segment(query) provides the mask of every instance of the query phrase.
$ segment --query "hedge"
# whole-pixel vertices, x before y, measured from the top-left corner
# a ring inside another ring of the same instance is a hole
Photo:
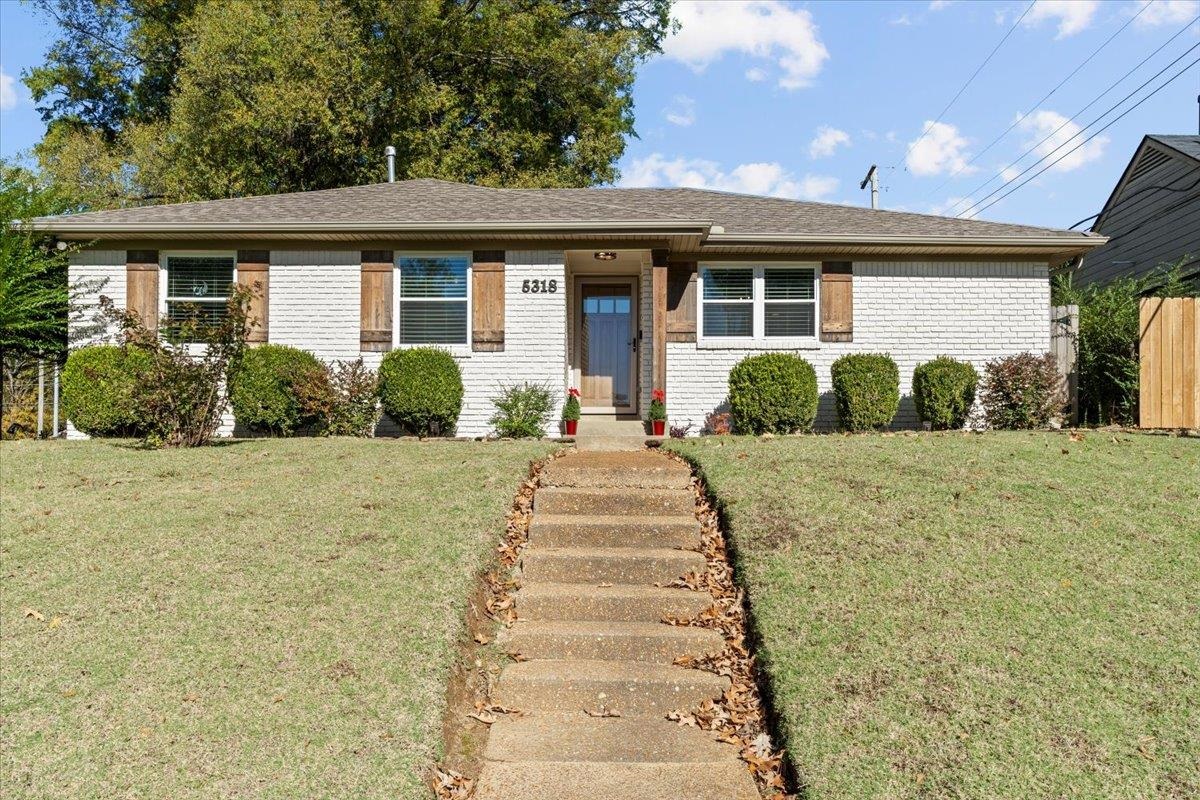
[[[151,358],[144,352],[135,348],[112,345],[93,345],[74,350],[69,354],[61,376],[62,403],[65,417],[79,430],[92,436],[140,435],[141,424],[134,396],[140,373],[150,365]]]
[[[914,402],[918,414],[922,421],[928,422],[933,430],[958,429],[964,426],[974,403],[979,379],[978,372],[972,364],[958,361],[945,355],[917,366],[913,373],[912,387]]]
[[[267,344],[247,349],[240,361],[231,371],[229,378],[229,396],[235,420],[253,431],[285,435],[290,435],[300,428],[315,421],[313,417],[305,414],[297,395],[296,385],[310,372],[321,370],[322,364],[311,352],[288,346]]]
[[[894,360],[887,354],[854,353],[842,356],[831,364],[831,376],[840,428],[850,431],[865,431],[886,428],[895,417],[899,404],[899,372]]]
[[[789,433],[811,429],[817,410],[817,387],[815,370],[811,364],[797,355],[785,353],[765,353],[744,358],[731,371],[728,379],[730,408],[736,432],[753,434],[772,433]]]
[[[419,435],[445,435],[453,432],[462,409],[463,387],[461,372],[455,360],[447,351],[432,346],[390,351],[383,359],[379,371],[379,392],[384,410],[406,431]]]

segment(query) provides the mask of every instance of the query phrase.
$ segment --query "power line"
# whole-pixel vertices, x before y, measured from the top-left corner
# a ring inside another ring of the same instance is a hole
[[[1008,128],[967,161],[954,170],[941,184],[923,197],[927,199],[941,190],[957,175],[972,164],[1008,135],[1020,122],[1024,117],[1030,114],[1038,108],[1090,62],[1110,43],[1142,14],[1146,11],[1155,0],[1143,6],[1115,32],[1098,47],[1092,53],[1045,95],[1037,101],[1023,114],[1017,117]]]
[[[961,211],[956,212],[955,216],[962,216],[979,204],[989,198],[1048,158],[1086,130],[1098,122],[1197,48],[1200,42],[1187,50],[1120,100],[1115,103],[1090,122],[1060,144],[988,194]],[[1005,171],[1013,167],[1056,135],[1120,83],[1154,55],[1152,54],[1077,112],[1007,165],[995,176],[990,177],[954,205],[964,203],[977,193],[985,188]]]
[[[981,213],[992,206],[1000,202],[1027,184],[1064,159],[1072,153],[1107,129],[1141,105],[1184,74],[1190,69],[1200,63],[1200,58],[1197,58],[1181,70],[1136,103],[1091,135],[1082,141],[1066,153],[1054,161],[1048,164],[1036,173],[1001,196],[979,209],[977,213]],[[1189,53],[1194,49],[1200,45],[1198,44],[1189,49]],[[1004,188],[1002,185],[997,191]],[[987,200],[986,196],[983,200]]]
[[[905,160],[913,148],[942,120],[944,116],[986,66],[1016,29],[1035,4],[1037,0],[1032,0],[1011,27],[943,109],[937,116],[933,122],[926,126],[918,138],[908,145],[905,152],[900,161]],[[899,161],[891,167],[893,168],[898,165]]]

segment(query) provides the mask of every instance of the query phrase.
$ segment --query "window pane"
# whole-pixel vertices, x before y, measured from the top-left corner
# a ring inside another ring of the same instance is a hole
[[[765,269],[765,300],[814,300],[814,270],[810,268],[803,269]]]
[[[467,340],[467,305],[465,301],[402,302],[400,306],[399,342],[406,344],[437,343],[444,344],[465,344]]]
[[[753,298],[753,271],[749,269],[711,269],[705,271],[704,279],[703,300],[749,300]]]
[[[167,268],[168,296],[194,298],[198,300],[227,297],[233,280],[234,262],[233,257],[187,257],[173,256],[168,258]]]
[[[170,322],[175,323],[187,321],[194,321],[198,323],[217,324],[227,316],[227,307],[225,299],[217,302],[167,301],[167,316]]]
[[[753,330],[752,325],[753,305],[749,303],[711,303],[705,302],[703,308],[703,334],[707,337],[730,337],[734,336],[745,337],[752,336]]]
[[[467,291],[467,271],[468,265],[466,256],[452,257],[442,257],[402,257],[400,261],[401,281],[400,296],[408,298],[465,298]]]
[[[810,337],[815,335],[815,303],[766,303],[764,308],[765,322],[765,335],[769,337]]]

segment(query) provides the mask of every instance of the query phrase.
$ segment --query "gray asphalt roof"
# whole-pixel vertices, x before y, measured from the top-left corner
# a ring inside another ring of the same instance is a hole
[[[503,222],[558,222],[567,223],[686,221],[723,226],[725,234],[956,236],[1075,236],[1086,238],[1085,234],[1061,230],[776,198],[685,188],[498,189],[431,179],[419,179],[336,189],[101,211],[39,220],[53,231],[55,223],[107,225],[161,225],[175,223],[239,224],[308,223],[460,223],[464,225]]]
[[[1148,135],[1148,138],[1161,144],[1200,161],[1200,135]]]

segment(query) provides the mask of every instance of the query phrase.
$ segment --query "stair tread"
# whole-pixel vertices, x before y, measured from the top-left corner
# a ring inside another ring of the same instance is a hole
[[[632,661],[620,661],[593,659],[545,659],[512,663],[505,667],[500,676],[501,683],[523,681],[535,681],[555,683],[604,682],[627,684],[685,684],[723,687],[729,684],[726,677],[695,669],[671,665],[663,665]]]
[[[478,800],[520,800],[533,797],[551,797],[557,800],[709,800],[759,800],[759,793],[745,764],[737,761],[717,762],[705,764],[683,763],[551,762],[488,762],[482,771],[474,797]]]
[[[716,739],[714,735],[694,727],[680,725],[664,718],[644,717],[594,718],[580,711],[573,714],[532,714],[501,719],[491,726],[485,753],[486,760],[507,762],[528,761],[614,762],[621,763],[704,763],[737,759],[737,749]]]

